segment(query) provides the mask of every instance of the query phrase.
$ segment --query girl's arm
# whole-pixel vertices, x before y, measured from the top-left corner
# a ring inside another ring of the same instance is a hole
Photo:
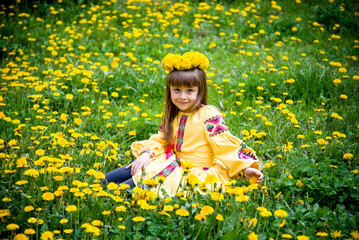
[[[258,183],[262,182],[263,178],[263,173],[259,170],[251,167],[244,169],[244,173],[243,175],[245,178],[249,180],[250,179],[253,177],[257,178],[257,183]]]
[[[216,159],[228,168],[228,173],[229,177],[234,177],[243,176],[248,179],[256,177],[258,182],[263,181],[263,175],[260,170],[261,168],[261,164],[253,150],[245,145],[243,141],[231,134],[224,121],[222,114],[217,109],[208,107],[203,112],[204,131],[206,132],[206,138],[211,146]]]
[[[127,166],[125,168],[127,169],[131,167],[131,175],[133,176],[139,171],[143,169],[150,164],[151,160],[151,157],[149,152],[143,152],[137,159]]]

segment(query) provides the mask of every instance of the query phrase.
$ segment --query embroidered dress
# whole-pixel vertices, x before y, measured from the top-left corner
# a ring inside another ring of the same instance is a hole
[[[249,167],[260,169],[261,164],[253,150],[245,145],[243,141],[231,134],[220,112],[212,106],[205,106],[193,113],[186,113],[180,112],[173,122],[173,136],[176,136],[176,142],[173,148],[174,155],[169,156],[164,146],[165,142],[162,138],[163,134],[160,127],[158,134],[153,135],[147,140],[135,142],[131,145],[132,154],[137,158],[143,151],[150,151],[152,157],[151,162],[144,171],[138,173],[132,178],[137,186],[141,180],[164,176],[166,179],[162,186],[170,197],[175,195],[182,179],[183,173],[181,166],[181,161],[191,161],[194,165],[189,174],[195,174],[202,183],[208,174],[215,175],[219,180],[219,184],[226,184],[230,178],[241,176],[243,170]]]

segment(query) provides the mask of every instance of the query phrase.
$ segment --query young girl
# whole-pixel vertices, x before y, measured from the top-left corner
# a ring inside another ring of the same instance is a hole
[[[258,184],[262,181],[263,175],[260,170],[261,165],[254,151],[241,140],[232,135],[225,123],[223,117],[216,107],[207,105],[207,82],[204,70],[209,66],[209,61],[204,55],[197,52],[188,52],[182,55],[169,54],[162,60],[162,67],[169,72],[166,81],[166,101],[163,121],[157,134],[151,136],[150,139],[133,143],[131,147],[132,154],[137,158],[130,164],[106,174],[106,181],[111,182],[129,184],[131,188],[140,184],[143,179],[155,179],[161,176],[166,178],[161,186],[169,196],[173,196],[180,189],[183,173],[182,169],[184,164],[191,162],[193,166],[188,173],[197,176],[199,181],[203,182],[208,175],[216,176],[219,185],[223,186],[233,177],[242,177],[249,179],[256,176]]]

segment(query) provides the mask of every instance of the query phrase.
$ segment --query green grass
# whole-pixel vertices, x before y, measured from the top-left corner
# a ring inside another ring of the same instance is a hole
[[[358,239],[358,140],[359,136],[358,55],[359,37],[357,32],[359,11],[356,2],[342,0],[319,1],[192,1],[176,3],[169,1],[142,1],[126,2],[118,1],[48,1],[17,1],[0,5],[0,63],[0,157],[1,161],[0,194],[1,239],[12,239],[24,233],[30,239],[56,239],[254,239],[285,239],[290,234],[294,239],[327,238]],[[210,103],[220,108],[232,133],[242,139],[253,148],[266,167],[263,171],[266,177],[260,187],[238,179],[223,195],[223,201],[212,200],[213,192],[201,195],[189,189],[184,199],[181,195],[168,199],[142,197],[121,191],[118,195],[104,186],[91,185],[96,176],[130,162],[129,150],[131,142],[148,138],[158,130],[164,105],[164,85],[166,73],[160,66],[161,61],[168,52],[183,54],[187,51],[198,51],[206,55],[212,64],[207,71]],[[203,220],[196,220],[206,204],[215,210]],[[231,194],[229,189],[244,188],[245,194]],[[258,207],[265,207],[272,215],[265,218]],[[189,212],[189,216],[179,216],[176,211],[182,208]],[[54,200],[46,200],[45,192],[55,193]],[[288,217],[278,217],[278,210],[286,210]],[[138,200],[143,199],[155,209],[149,209]],[[77,211],[72,212],[65,210],[72,205],[77,206]],[[165,212],[165,205],[173,206],[174,210]],[[142,216],[144,221],[133,221],[136,216]],[[32,170],[40,174],[32,176],[27,173]],[[244,196],[250,197],[248,201],[239,201]],[[124,206],[127,211],[120,211],[119,206]],[[256,135],[264,131],[264,136]]]

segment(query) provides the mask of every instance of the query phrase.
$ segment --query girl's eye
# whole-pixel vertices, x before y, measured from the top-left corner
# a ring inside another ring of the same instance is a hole
[[[188,92],[193,92],[195,90],[191,89],[188,89]]]

